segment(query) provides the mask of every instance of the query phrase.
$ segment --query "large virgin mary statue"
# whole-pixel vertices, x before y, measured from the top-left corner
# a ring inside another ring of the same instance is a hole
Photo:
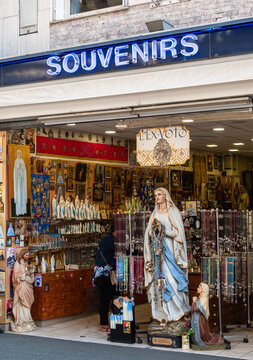
[[[22,154],[21,150],[17,150],[17,159],[15,160],[14,167],[13,175],[14,181],[14,200],[16,207],[16,214],[17,216],[26,214],[27,210],[27,174],[25,164],[23,159],[22,158]]]
[[[144,252],[145,268],[145,286],[147,290],[148,298],[152,308],[152,317],[159,321],[177,321],[190,311],[188,292],[188,270],[186,241],[181,213],[174,204],[168,192],[165,188],[159,188],[155,190],[156,207],[150,218],[145,234]]]

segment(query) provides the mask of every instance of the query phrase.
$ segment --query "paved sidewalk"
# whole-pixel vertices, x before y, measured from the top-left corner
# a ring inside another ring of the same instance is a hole
[[[253,329],[239,328],[233,329],[229,334],[224,336],[230,340],[232,346],[231,350],[201,351],[196,351],[192,350],[184,351],[181,349],[173,349],[158,347],[150,347],[147,343],[147,338],[146,334],[141,334],[140,336],[143,341],[143,344],[131,344],[113,343],[107,341],[107,334],[100,331],[98,315],[93,315],[91,316],[78,318],[44,327],[39,327],[35,330],[29,333],[25,333],[19,336],[30,340],[23,340],[33,344],[37,337],[44,338],[49,338],[51,343],[54,339],[69,340],[75,343],[92,344],[108,345],[105,349],[113,347],[133,349],[133,351],[137,350],[161,350],[166,354],[168,351],[176,356],[182,354],[186,354],[194,356],[198,354],[205,356],[210,355],[216,356],[215,360],[220,357],[227,357],[253,360]],[[149,304],[145,304],[136,306],[136,322],[143,322],[150,318],[150,308]],[[147,330],[147,325],[143,324],[138,331]],[[243,338],[247,336],[248,338],[248,343],[243,343]],[[7,335],[13,335],[13,333],[7,333]],[[2,359],[0,349],[0,360]],[[43,360],[48,360],[47,358],[43,358]],[[0,340],[3,338],[0,335]],[[122,360],[121,356],[119,359]]]

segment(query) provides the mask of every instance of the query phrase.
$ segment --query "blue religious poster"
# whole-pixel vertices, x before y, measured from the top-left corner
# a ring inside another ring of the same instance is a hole
[[[155,199],[154,194],[155,186],[155,182],[154,178],[150,177],[148,178],[141,178],[140,181],[140,201],[142,208],[146,211],[151,211],[154,209],[155,205]]]
[[[32,219],[34,230],[41,234],[49,234],[49,227],[50,205],[50,195],[49,191],[50,187],[50,175],[31,175],[31,182],[32,204]]]

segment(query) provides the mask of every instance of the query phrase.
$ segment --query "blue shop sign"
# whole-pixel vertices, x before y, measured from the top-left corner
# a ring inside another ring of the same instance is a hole
[[[0,61],[0,86],[5,86],[25,83],[68,78],[75,76],[86,76],[90,74],[94,74],[111,71],[115,71],[128,70],[136,68],[143,68],[168,64],[220,57],[253,52],[253,19],[249,19],[243,23],[236,21],[229,23],[211,25],[200,28],[197,27],[185,30],[163,32],[155,35],[149,34],[129,39],[98,44],[94,46],[90,45],[69,49],[65,49],[55,52],[50,52]]]

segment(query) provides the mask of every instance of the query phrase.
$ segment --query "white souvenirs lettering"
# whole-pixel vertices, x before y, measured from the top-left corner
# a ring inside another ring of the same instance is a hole
[[[105,69],[114,70],[118,67],[124,66],[131,69],[131,64],[146,64],[151,65],[156,63],[159,64],[159,58],[161,64],[168,63],[173,60],[175,61],[179,61],[184,58],[189,58],[197,54],[199,50],[199,47],[197,43],[198,37],[194,34],[187,34],[181,37],[168,37],[155,40],[145,41],[137,43],[126,44],[101,48],[94,50],[90,50],[84,51],[78,54],[72,52],[62,57],[58,56],[52,56],[47,59],[47,64],[49,68],[46,73],[51,76],[57,76],[63,72],[71,74],[75,73],[80,70],[87,72],[94,70],[98,72],[101,71],[101,67]]]

